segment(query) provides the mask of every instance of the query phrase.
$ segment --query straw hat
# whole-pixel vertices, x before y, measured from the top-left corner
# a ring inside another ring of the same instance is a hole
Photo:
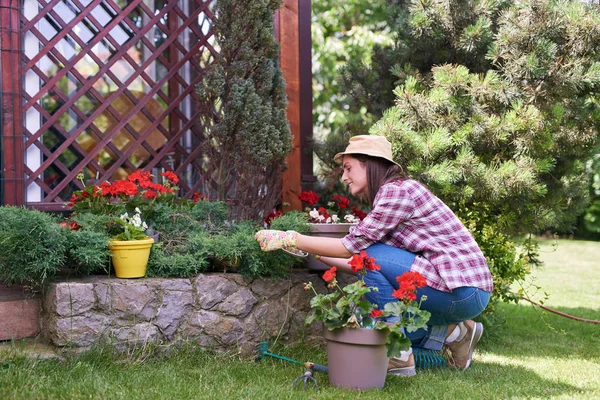
[[[399,166],[401,166],[393,160],[391,144],[385,137],[372,135],[359,135],[350,138],[349,143],[344,152],[337,153],[334,157],[334,161],[341,164],[343,159],[343,155],[350,154],[362,154],[370,156],[383,158]]]

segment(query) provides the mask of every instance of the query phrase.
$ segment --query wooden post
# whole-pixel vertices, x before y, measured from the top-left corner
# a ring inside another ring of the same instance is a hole
[[[312,63],[311,12],[311,0],[299,0],[299,60],[300,96],[300,131],[301,143],[300,147],[301,167],[301,182],[302,190],[311,190],[317,179],[314,175],[313,168],[313,152],[308,150],[310,149],[313,135],[313,109],[312,76]]]
[[[310,0],[284,0],[277,17],[276,28],[281,50],[280,57],[282,73],[287,85],[286,91],[288,99],[288,107],[287,114],[293,137],[293,148],[286,160],[289,168],[284,172],[283,184],[283,201],[290,204],[283,210],[301,210],[302,206],[298,196],[303,189],[304,183],[312,181],[312,154],[306,153],[306,147],[312,136],[312,86],[310,47]]]
[[[0,204],[7,205],[19,205],[25,203],[24,174],[24,160],[22,102],[23,97],[21,55],[21,38],[20,25],[21,7],[20,0],[0,0],[0,72],[1,76],[0,93],[0,119],[1,123],[0,162]]]

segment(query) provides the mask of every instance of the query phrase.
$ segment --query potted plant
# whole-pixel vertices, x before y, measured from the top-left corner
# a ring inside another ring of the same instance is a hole
[[[326,206],[319,206],[320,196],[316,193],[312,191],[304,191],[300,193],[299,198],[306,207],[305,209],[308,216],[309,222],[318,226],[347,224],[349,225],[356,224],[367,215],[355,206],[351,206],[350,201],[348,198],[339,194],[334,194],[331,201],[327,202]]]
[[[115,273],[118,278],[137,278],[145,276],[150,252],[154,239],[147,236],[145,232],[148,228],[146,223],[142,221],[140,208],[136,208],[134,216],[129,216],[128,213],[123,214],[117,219],[115,218],[109,228],[109,233],[116,233],[109,242],[108,246],[111,253],[111,258]]]
[[[324,336],[327,342],[327,352],[330,384],[337,386],[360,389],[377,388],[383,387],[387,373],[388,357],[399,357],[401,352],[409,349],[411,345],[410,340],[404,335],[405,330],[412,331],[425,327],[430,316],[430,312],[420,309],[421,302],[427,299],[423,295],[418,303],[415,290],[426,285],[425,278],[417,272],[408,272],[398,277],[399,289],[392,294],[398,301],[388,303],[381,311],[364,296],[377,288],[367,286],[364,281],[367,271],[380,269],[373,258],[368,256],[364,250],[351,258],[350,265],[360,279],[341,288],[336,277],[337,268],[333,267],[324,273],[323,278],[332,292],[325,294],[318,294],[311,283],[306,284],[305,290],[313,290],[315,295],[310,302],[313,312],[306,318],[306,325],[320,320],[324,325]],[[396,322],[385,322],[387,317]]]
[[[67,205],[73,212],[70,224],[84,221],[89,222],[88,214],[100,216],[100,220],[108,234],[112,237],[108,244],[116,276],[120,278],[133,278],[145,276],[150,250],[153,244],[157,239],[157,233],[142,220],[141,214],[153,221],[160,215],[162,210],[169,209],[175,204],[194,203],[190,200],[176,198],[178,178],[176,174],[171,171],[161,173],[162,184],[153,181],[154,176],[148,172],[142,171],[135,171],[126,178],[112,182],[106,181],[98,185],[85,185],[83,174],[79,174],[78,178],[85,187],[81,190],[74,192]]]
[[[366,213],[355,206],[351,206],[350,201],[348,198],[339,194],[334,194],[331,200],[325,204],[328,207],[319,206],[320,196],[316,193],[312,191],[304,191],[299,195],[299,199],[306,205],[305,209],[309,223],[310,234],[314,236],[338,238],[341,238],[348,234],[350,228],[366,217]],[[324,271],[329,268],[326,264],[310,256],[307,260],[307,267],[312,270]]]

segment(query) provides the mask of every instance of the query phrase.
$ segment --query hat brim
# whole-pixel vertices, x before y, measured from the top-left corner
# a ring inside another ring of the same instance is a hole
[[[360,154],[369,156],[374,157],[382,158],[400,167],[400,165],[392,159],[382,154],[375,152],[368,152],[362,151],[364,152],[354,151],[344,151],[346,152],[341,152],[336,154],[334,157],[334,161],[339,164],[342,164],[344,155],[355,155]]]

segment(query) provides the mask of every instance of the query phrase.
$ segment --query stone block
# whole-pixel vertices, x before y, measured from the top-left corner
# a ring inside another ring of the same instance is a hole
[[[187,313],[189,308],[193,305],[193,296],[191,292],[186,292],[175,291],[171,292],[164,292],[163,301],[157,312],[155,323],[167,339],[171,339],[178,328],[183,316]]]
[[[242,317],[242,318],[249,314],[253,307],[258,301],[249,289],[245,288],[242,288],[235,292],[222,301],[217,308],[220,311],[227,315]]]
[[[89,283],[67,282],[62,282],[55,285],[48,291],[46,303],[50,310],[54,311],[58,316],[74,316],[82,314],[93,308],[95,304],[95,297],[93,289],[93,284]]]
[[[197,277],[194,280],[199,306],[204,309],[210,309],[234,293],[237,289],[236,284],[220,276],[216,275],[201,274]]]

